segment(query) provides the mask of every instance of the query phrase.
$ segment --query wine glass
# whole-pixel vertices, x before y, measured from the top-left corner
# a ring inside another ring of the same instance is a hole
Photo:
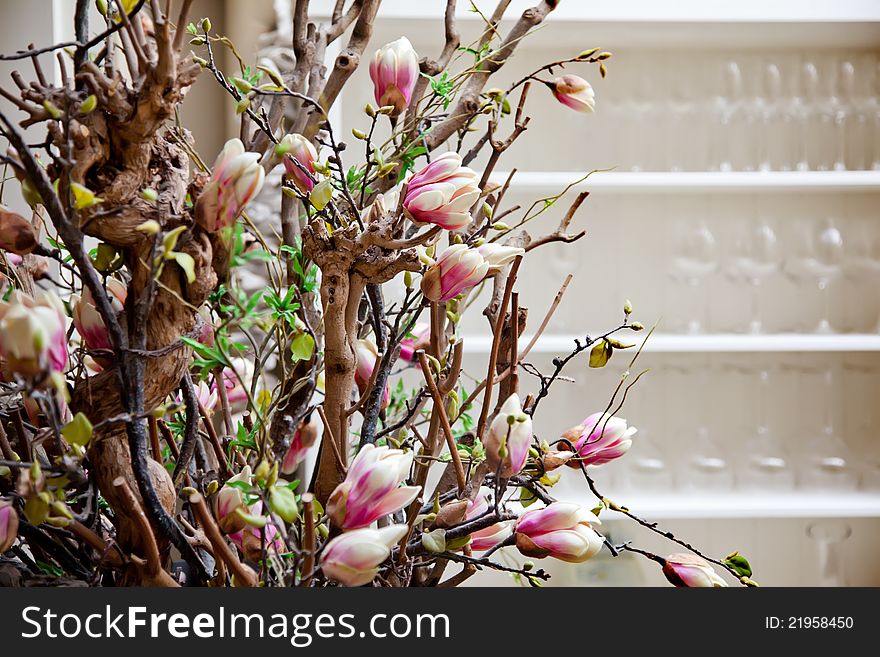
[[[742,170],[749,167],[747,154],[749,139],[748,123],[746,113],[743,76],[739,62],[731,61],[724,65],[722,72],[723,88],[715,100],[715,111],[717,127],[713,132],[715,136],[714,144],[715,156],[720,171],[729,171]]]
[[[843,267],[844,275],[856,289],[851,296],[851,323],[856,331],[880,331],[880,323],[878,323],[878,311],[880,311],[880,298],[877,293],[877,286],[880,281],[880,237],[877,233],[875,219],[856,220],[855,225],[847,235],[846,258]]]
[[[812,491],[844,491],[854,489],[858,481],[850,451],[837,431],[834,421],[836,389],[835,384],[836,373],[834,367],[829,367],[820,373],[822,384],[821,389],[816,398],[821,399],[822,417],[820,430],[806,441],[803,451],[803,471],[801,475],[801,483],[803,487]],[[814,423],[810,422],[811,428],[805,431],[806,436],[815,431]],[[813,400],[813,394],[805,397]]]
[[[746,461],[740,480],[744,488],[762,491],[776,491],[781,492],[793,490],[794,484],[794,474],[788,451],[776,432],[771,432],[768,422],[767,407],[772,391],[770,383],[770,372],[765,368],[758,372],[756,385],[751,384],[754,396],[753,408],[755,413],[755,426],[753,435],[746,442],[744,446]]]
[[[695,223],[684,220],[677,221],[672,232],[673,245],[672,249],[673,257],[670,275],[676,282],[686,285],[696,294],[687,295],[692,298],[699,298],[699,312],[701,316],[693,316],[685,322],[686,332],[693,334],[704,332],[706,328],[706,319],[709,303],[707,278],[718,270],[717,241],[707,222],[702,219]]]
[[[815,330],[816,333],[827,334],[834,332],[830,320],[830,284],[841,273],[844,256],[844,243],[843,238],[833,219],[829,219],[819,224],[809,223],[809,230],[800,229],[796,255],[789,260],[787,268],[790,275],[799,280],[813,280],[817,285],[822,301],[821,317]]]
[[[741,226],[734,238],[730,257],[729,274],[736,280],[741,280],[750,284],[750,300],[751,311],[747,331],[754,334],[762,333],[761,306],[761,286],[766,279],[781,268],[781,258],[779,240],[771,222],[764,216],[754,216],[746,226]]]
[[[782,78],[779,67],[774,63],[764,65],[762,77],[764,101],[762,106],[764,114],[761,118],[763,137],[759,143],[759,169],[764,171],[775,170],[786,170],[790,168],[786,151],[788,143],[796,137],[791,130],[792,118],[789,113],[785,111],[785,105],[783,97]]]
[[[685,463],[686,471],[682,482],[685,486],[700,491],[717,490],[729,490],[733,485],[733,473],[724,450],[712,437],[708,424],[710,400],[706,397],[711,393],[710,378],[711,366],[707,363],[687,378],[689,385],[688,398],[691,403],[691,407],[696,409],[695,414],[696,423],[695,435],[686,448],[687,459]]]
[[[852,535],[852,529],[846,522],[825,520],[812,523],[807,527],[806,535],[815,542],[818,562],[818,580],[817,585],[823,587],[839,587],[846,585],[845,566],[845,560],[842,551],[843,544]]]

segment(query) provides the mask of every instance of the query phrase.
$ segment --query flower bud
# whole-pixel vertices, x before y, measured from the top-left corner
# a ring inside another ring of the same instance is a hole
[[[316,162],[318,158],[318,153],[313,144],[299,133],[286,134],[276,148],[276,153],[282,156],[282,162],[286,174],[301,192],[308,194],[315,187],[314,177],[316,173]],[[304,172],[303,167],[310,173],[311,177]]]
[[[513,532],[513,521],[508,520],[496,523],[490,526],[470,534],[471,541],[470,546],[473,551],[478,552],[489,550],[510,537]],[[487,487],[481,487],[476,497],[468,506],[465,519],[472,520],[482,516],[489,510],[492,491]]]
[[[603,538],[591,528],[592,524],[601,524],[598,518],[589,511],[573,503],[555,502],[545,507],[525,512],[517,521],[514,530],[517,549],[525,556],[537,558],[551,557],[571,563],[581,563],[596,555],[602,548]]]
[[[405,337],[400,344],[400,358],[409,362],[414,362],[416,352],[427,347],[430,342],[430,325],[426,323],[416,323],[411,330],[411,337]]]
[[[628,427],[627,420],[603,413],[594,413],[585,419],[581,424],[566,431],[562,437],[571,443],[578,456],[567,463],[572,467],[579,468],[581,463],[585,465],[602,465],[620,457],[628,451],[632,444],[632,437],[638,430],[634,427]]]
[[[469,224],[472,220],[470,209],[480,196],[477,173],[470,168],[462,166],[462,157],[455,152],[448,152],[437,158],[409,179],[404,203],[404,207],[409,217],[418,224],[432,224],[448,230],[458,230]]]
[[[317,439],[317,428],[315,422],[309,421],[303,423],[295,433],[290,445],[285,455],[280,468],[281,473],[287,475],[292,474],[300,463],[305,459],[309,449],[313,446]]]
[[[362,586],[372,581],[378,573],[379,565],[389,557],[391,549],[407,534],[406,525],[390,525],[379,529],[362,528],[347,532],[329,541],[322,552],[320,563],[321,570],[327,577],[345,586],[351,587]]]
[[[230,484],[241,482],[251,485],[251,471],[249,466],[245,466],[239,474],[229,479],[216,495],[216,515],[220,529],[227,534],[241,531],[247,525],[238,510],[247,511],[242,490],[238,487]]]
[[[395,513],[413,501],[421,490],[419,486],[399,486],[407,478],[413,459],[413,453],[387,447],[367,444],[360,451],[351,464],[344,481],[335,488],[328,501],[327,513],[335,525],[345,530],[368,526],[379,518]]]
[[[12,546],[16,539],[19,522],[18,514],[10,501],[0,499],[0,556]]]
[[[356,361],[355,381],[361,394],[365,393],[372,377],[375,367],[379,366],[380,359],[377,348],[374,341],[369,338],[358,340],[356,347]],[[387,407],[390,397],[390,387],[386,381],[381,404],[383,410]]]
[[[369,73],[374,85],[374,98],[381,107],[391,106],[390,116],[397,116],[409,106],[414,88],[419,75],[418,56],[407,37],[403,37],[377,50],[369,67]]]
[[[485,440],[486,459],[493,473],[499,470],[499,476],[508,478],[520,472],[525,465],[533,437],[531,418],[523,412],[519,396],[514,392],[504,403],[491,424]]]
[[[674,554],[667,557],[663,566],[663,573],[669,582],[678,587],[727,587],[727,584],[706,560],[694,554]]]
[[[423,276],[421,284],[421,290],[428,299],[435,302],[447,301],[475,286],[487,276],[490,267],[478,250],[469,248],[463,244],[456,244],[449,247],[442,253],[434,264],[430,266]]]
[[[217,157],[209,181],[199,196],[196,205],[196,222],[210,233],[232,225],[248,203],[255,197],[262,187],[264,180],[264,169],[259,165],[260,154],[246,151],[240,139],[235,138],[227,141],[222,152]]]
[[[585,113],[594,111],[595,107],[595,93],[591,85],[584,79],[575,75],[567,74],[555,79],[553,93],[557,100],[564,105],[576,111]]]
[[[0,357],[6,360],[7,369],[23,376],[34,376],[43,372],[62,372],[66,369],[68,354],[64,312],[60,299],[52,293],[44,292],[36,300],[20,292],[14,292],[9,302],[0,301]]]
[[[71,300],[73,323],[88,348],[93,350],[110,349],[112,345],[107,329],[100,314],[95,306],[94,298],[88,288],[84,288],[82,296],[72,295]],[[117,315],[122,314],[127,296],[127,286],[121,281],[114,278],[108,278],[106,287],[107,295],[113,309]],[[99,359],[102,365],[106,367],[107,358]]]

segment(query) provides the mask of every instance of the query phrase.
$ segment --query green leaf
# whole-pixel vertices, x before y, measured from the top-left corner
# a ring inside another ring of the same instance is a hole
[[[194,258],[187,253],[179,252],[172,252],[170,255],[184,271],[186,275],[188,283],[193,283],[196,278],[195,269],[194,271],[195,263]]]
[[[293,355],[294,362],[311,359],[315,346],[315,342],[313,338],[310,334],[303,332],[292,341],[291,347],[291,351]]]
[[[605,366],[613,354],[613,347],[607,340],[601,339],[596,342],[591,349],[590,353],[589,364],[589,368],[600,368]]]
[[[752,571],[750,564],[746,557],[742,556],[737,552],[735,552],[725,558],[724,563],[735,570],[741,577],[751,577]]]
[[[329,203],[332,197],[333,188],[331,182],[326,179],[315,185],[309,195],[309,199],[312,205],[319,211],[323,210]]]
[[[294,493],[290,489],[285,486],[273,486],[270,491],[269,498],[269,505],[272,511],[282,518],[286,523],[294,523],[299,517],[299,512]]]
[[[61,429],[61,433],[68,442],[84,448],[90,442],[93,432],[93,425],[85,414],[78,412],[71,421]]]

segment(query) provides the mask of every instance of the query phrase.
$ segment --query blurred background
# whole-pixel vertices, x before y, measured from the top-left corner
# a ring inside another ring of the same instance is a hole
[[[567,0],[522,46],[492,84],[504,88],[541,65],[597,46],[614,53],[603,81],[592,66],[571,66],[566,70],[589,79],[596,91],[596,113],[582,116],[562,107],[542,88],[533,88],[527,110],[532,124],[503,158],[498,180],[517,167],[507,202],[524,207],[505,221],[518,220],[535,199],[550,198],[579,179],[569,194],[530,223],[533,235],[553,231],[577,190],[591,191],[572,228],[588,230],[574,246],[547,245],[526,260],[520,274],[521,305],[530,307],[530,335],[569,272],[575,277],[551,325],[529,356],[534,366],[546,371],[554,355],[570,352],[575,336],[607,330],[619,323],[625,298],[635,306],[634,318],[657,328],[631,373],[647,370],[619,414],[640,429],[626,458],[594,471],[602,493],[719,557],[738,550],[749,558],[761,585],[880,585],[880,371],[880,3],[870,0],[658,2],[633,0],[604,3]],[[210,16],[216,31],[227,34],[246,57],[283,54],[290,47],[289,0],[196,0],[193,17]],[[536,431],[548,440],[606,405],[631,358],[620,352],[604,370],[588,370],[585,357],[574,360],[536,416]],[[436,57],[442,46],[444,0],[384,0],[370,51],[405,34],[422,55]],[[8,49],[71,37],[72,0],[0,3],[0,42]],[[198,150],[210,161],[226,139],[239,133],[232,102],[205,74],[184,103],[183,124],[193,132]],[[554,585],[651,585],[665,582],[656,565],[629,555],[613,560],[606,552],[582,566],[541,564],[556,575]],[[370,127],[362,108],[373,96],[365,65],[360,67],[333,114],[340,134]],[[473,309],[462,325],[470,373],[484,374],[490,345],[485,319]],[[677,550],[649,532],[608,512],[602,528],[617,542],[628,540],[663,555]],[[458,17],[463,46],[476,36],[482,24],[466,0],[459,0]],[[593,504],[578,472],[557,484],[556,496]],[[492,574],[470,580],[475,584],[513,584],[507,577]],[[328,15],[333,2],[311,0],[313,16]],[[516,17],[530,2],[513,0],[508,16]],[[490,14],[495,2],[478,0],[476,6]],[[535,380],[523,372],[524,390],[534,390]],[[3,78],[13,68],[0,62]],[[466,52],[455,66],[467,66]]]

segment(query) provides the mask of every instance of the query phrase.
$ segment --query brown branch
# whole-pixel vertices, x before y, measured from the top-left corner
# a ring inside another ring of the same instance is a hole
[[[433,399],[435,412],[439,418],[440,424],[443,431],[455,471],[459,492],[463,493],[467,483],[467,479],[445,408],[443,398],[431,371],[431,367],[424,352],[420,350],[418,354],[419,363],[429,391]]]
[[[492,347],[490,355],[483,400],[483,404],[477,428],[477,437],[482,439],[486,425],[491,404],[492,392],[502,330],[519,267],[522,261],[522,256],[518,256],[511,266],[507,279],[502,299],[494,326]]]
[[[190,506],[199,524],[213,547],[215,556],[222,560],[234,575],[236,586],[253,587],[258,586],[259,581],[255,572],[241,562],[228,545],[221,534],[201,494],[195,493],[189,497]]]
[[[301,587],[309,587],[312,581],[312,577],[315,567],[316,541],[313,502],[314,496],[310,493],[306,493],[301,496],[301,500],[303,504],[303,544],[304,556],[301,571],[304,575],[300,583]]]

